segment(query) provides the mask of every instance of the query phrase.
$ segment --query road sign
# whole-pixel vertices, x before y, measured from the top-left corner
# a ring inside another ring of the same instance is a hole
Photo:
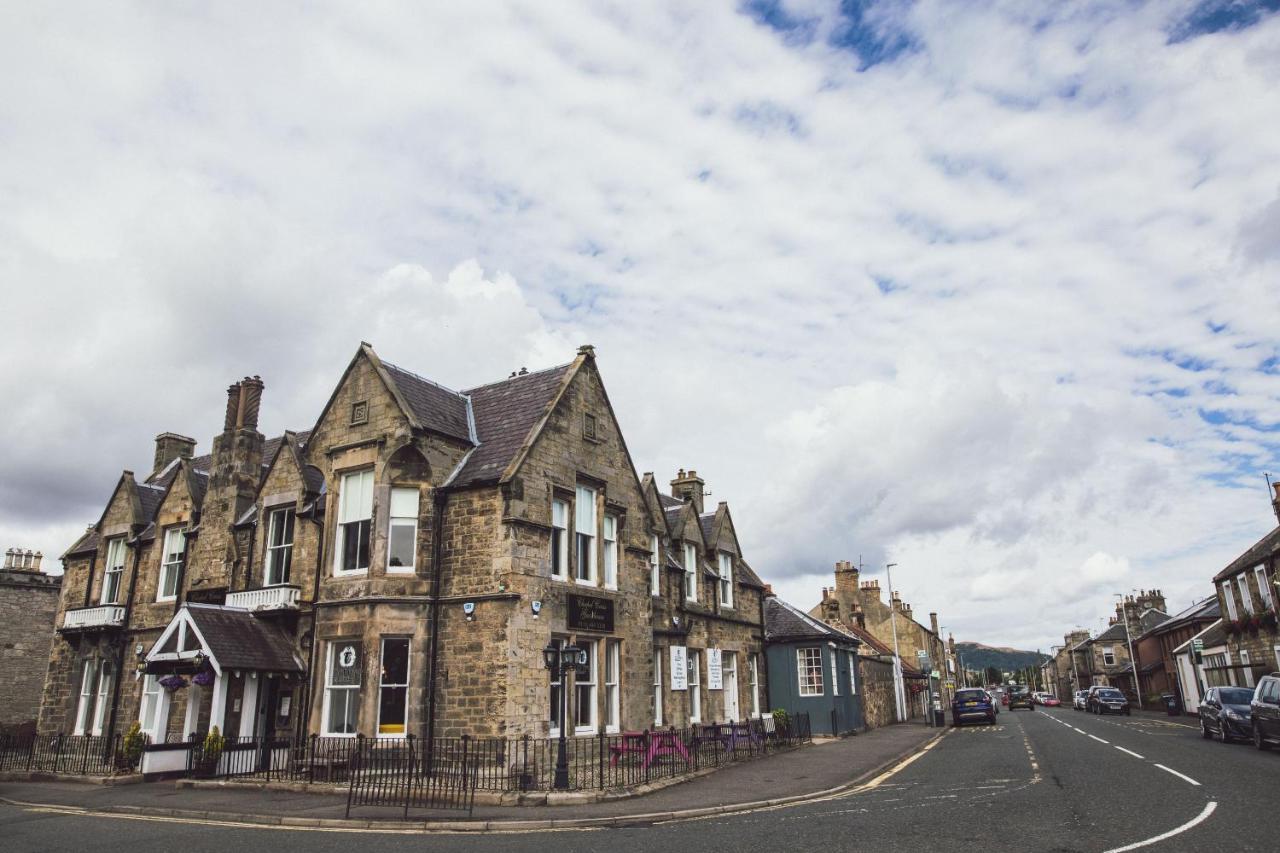
[[[1203,640],[1199,638],[1192,639],[1193,650],[1197,652],[1202,652],[1204,645]]]

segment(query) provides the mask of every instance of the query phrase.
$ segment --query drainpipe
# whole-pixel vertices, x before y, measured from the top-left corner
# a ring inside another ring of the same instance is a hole
[[[433,495],[433,537],[432,550],[433,554],[432,583],[430,606],[432,628],[431,633],[428,681],[426,687],[426,733],[428,762],[433,756],[435,725],[436,688],[438,664],[438,652],[440,608],[439,604],[442,570],[443,548],[444,516],[448,501],[449,490],[443,486],[435,489]]]
[[[116,673],[106,733],[106,743],[111,744],[115,731],[121,687],[124,676],[123,660],[129,643],[128,632],[140,563],[141,547],[135,538],[133,568],[125,608],[125,614],[116,662]]]

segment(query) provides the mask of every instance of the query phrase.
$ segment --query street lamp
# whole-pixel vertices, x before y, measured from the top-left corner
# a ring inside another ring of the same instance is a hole
[[[1129,626],[1128,619],[1128,610],[1124,606],[1124,594],[1117,593],[1112,595],[1121,598],[1121,611],[1124,617],[1124,624],[1127,642],[1129,650],[1131,666],[1131,670],[1134,681],[1134,690],[1137,700],[1139,708],[1143,708],[1138,672],[1137,672],[1132,639],[1132,633]]]
[[[889,562],[886,566],[886,579],[889,587],[891,619],[891,629],[893,636],[895,697],[899,720],[904,722],[906,718],[905,691],[898,642],[898,635],[896,629],[896,610],[893,606],[893,588],[890,569],[899,564]]]
[[[572,645],[559,645],[554,640],[543,649],[544,663],[549,672],[549,678],[553,684],[558,674],[561,694],[559,721],[559,736],[557,750],[557,760],[554,777],[553,785],[556,790],[568,790],[569,784],[566,738],[567,714],[567,688],[565,676],[569,671],[585,669],[587,654],[585,650]]]

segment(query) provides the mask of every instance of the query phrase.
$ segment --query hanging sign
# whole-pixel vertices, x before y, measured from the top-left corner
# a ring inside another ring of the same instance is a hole
[[[707,686],[708,690],[723,690],[722,661],[721,650],[712,648],[707,650],[707,658],[708,680]]]
[[[670,646],[670,685],[672,690],[687,690],[688,686],[687,655],[686,646]]]

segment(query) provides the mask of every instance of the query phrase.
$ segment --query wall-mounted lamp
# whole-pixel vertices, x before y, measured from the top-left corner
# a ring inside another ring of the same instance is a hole
[[[143,643],[136,643],[134,651],[136,656],[140,658],[144,656],[145,648]]]
[[[467,621],[470,622],[474,621],[474,617],[476,606],[474,602],[465,602],[463,605],[463,610]]]
[[[670,618],[672,618],[672,622],[675,627],[679,627],[680,622],[680,618],[678,615],[674,615]]]
[[[538,618],[542,607],[542,602],[539,600],[532,600],[530,605],[534,620]]]

